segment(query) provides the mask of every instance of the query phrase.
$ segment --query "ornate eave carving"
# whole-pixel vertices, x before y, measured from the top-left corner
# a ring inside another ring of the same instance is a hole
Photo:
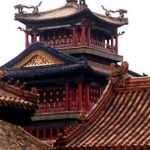
[[[14,68],[21,67],[30,67],[37,66],[50,65],[57,64],[61,64],[64,62],[60,60],[54,56],[51,55],[47,53],[40,50],[36,50],[38,51],[35,51],[31,53],[25,57],[19,62],[14,66]]]
[[[46,65],[53,65],[55,62],[52,60],[48,60],[41,56],[37,55],[35,56],[28,61],[24,66],[25,67],[37,66]]]

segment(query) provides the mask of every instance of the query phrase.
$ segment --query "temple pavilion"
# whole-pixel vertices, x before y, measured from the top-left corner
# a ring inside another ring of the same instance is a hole
[[[127,62],[124,62],[118,70],[112,67],[110,72],[109,81],[104,91],[101,96],[96,105],[84,119],[84,122],[68,135],[60,134],[54,148],[56,150],[150,150],[150,77],[130,77],[126,74],[128,66]]]
[[[51,140],[55,139],[59,133],[70,133],[79,123],[83,122],[84,115],[90,111],[97,102],[104,90],[108,82],[109,65],[112,63],[116,64],[123,61],[123,57],[119,55],[118,48],[118,37],[123,33],[118,33],[118,28],[128,24],[128,19],[124,16],[127,11],[120,9],[115,12],[119,15],[115,18],[109,9],[102,8],[105,10],[104,14],[98,14],[89,9],[88,6],[84,0],[76,1],[78,0],[66,0],[66,4],[59,8],[52,10],[41,12],[39,7],[41,3],[36,6],[32,6],[33,12],[24,9],[29,7],[20,4],[15,6],[16,10],[15,19],[25,25],[25,29],[20,27],[18,28],[25,33],[25,49],[17,56],[1,67],[2,71],[7,71],[7,74],[2,79],[3,82],[10,82],[13,84],[18,84],[23,83],[24,90],[36,89],[39,94],[39,98],[36,99],[37,107],[35,113],[24,127],[32,135],[42,140]],[[130,72],[131,75],[137,75],[136,73]]]

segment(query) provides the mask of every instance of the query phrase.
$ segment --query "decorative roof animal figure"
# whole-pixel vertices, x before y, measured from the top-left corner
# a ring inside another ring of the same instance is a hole
[[[127,13],[127,10],[123,9],[119,9],[114,11],[115,10],[111,10],[107,9],[102,5],[100,6],[104,9],[102,10],[105,10],[105,15],[110,17],[112,15],[109,13],[117,13],[118,12],[120,16],[118,17],[123,18],[124,18],[124,14]]]
[[[110,67],[109,78],[115,86],[116,87],[125,87],[125,80],[129,79],[130,77],[127,75],[128,69],[129,66],[127,61],[123,61],[125,62],[122,62],[121,66],[117,68],[116,67],[114,63],[111,63]]]
[[[22,10],[25,8],[29,9],[33,9],[32,14],[37,14],[39,10],[38,7],[41,6],[42,2],[41,2],[36,6],[32,6],[34,5],[29,6],[21,4],[15,5],[14,8],[17,9],[18,9],[18,13],[21,14],[23,14],[26,13]]]
[[[110,68],[110,72],[109,76],[112,77],[117,77],[125,75],[127,73],[128,69],[129,66],[127,61],[123,61],[125,62],[122,62],[121,66],[118,68],[116,68],[114,63],[111,63]]]

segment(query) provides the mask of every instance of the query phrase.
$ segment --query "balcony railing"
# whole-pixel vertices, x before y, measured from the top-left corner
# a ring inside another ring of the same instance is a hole
[[[57,112],[61,112],[65,111],[65,102],[54,102],[52,103],[43,103],[38,105],[38,110],[37,108],[36,113],[44,113]],[[69,111],[72,111],[77,110],[77,102],[70,102],[69,105]]]
[[[69,48],[80,47],[84,46],[99,49],[97,50],[101,50],[113,53],[117,53],[116,46],[113,46],[113,49],[112,46],[110,44],[106,44],[103,42],[99,40],[91,38],[93,39],[89,40],[85,40],[84,44],[82,43],[81,38],[76,39],[76,42],[73,42],[72,38],[68,37],[64,38],[58,39],[50,39],[44,42],[49,46],[49,47],[62,49]]]
[[[36,113],[44,113],[55,112],[60,111],[58,112],[65,111],[65,103],[63,102],[54,102],[52,103],[43,103],[38,105],[38,110],[37,108]]]

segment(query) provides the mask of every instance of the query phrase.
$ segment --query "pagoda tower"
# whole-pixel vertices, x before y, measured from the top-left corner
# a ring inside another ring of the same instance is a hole
[[[86,113],[88,113],[95,104],[106,86],[110,63],[122,62],[123,57],[118,54],[118,28],[128,24],[128,19],[123,16],[126,11],[115,11],[119,14],[118,17],[113,17],[110,10],[105,9],[105,15],[92,12],[88,7],[84,0],[76,1],[78,0],[66,0],[66,4],[59,8],[42,12],[39,11],[40,2],[37,6],[32,6],[28,7],[20,4],[15,6],[18,11],[15,15],[15,20],[16,20],[22,23],[27,27],[24,29],[20,28],[25,34],[25,39],[26,47],[24,51],[16,57],[1,67],[2,70],[7,70],[7,75],[1,80],[7,81],[13,78],[16,81],[25,82],[25,89],[30,90],[35,87],[38,91],[39,94],[38,107],[29,125],[23,127],[31,134],[42,140],[54,140],[60,132],[70,132],[78,123],[82,122]],[[33,12],[24,11],[25,8],[32,8]]]

